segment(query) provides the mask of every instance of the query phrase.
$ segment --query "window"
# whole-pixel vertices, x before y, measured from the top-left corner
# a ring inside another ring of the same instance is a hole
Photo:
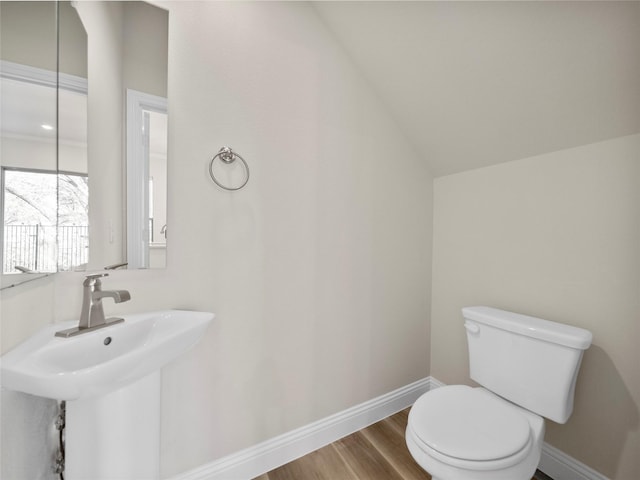
[[[3,274],[11,274],[29,272],[54,272],[60,269],[67,269],[87,263],[88,249],[88,178],[85,174],[20,169],[14,168],[2,168],[3,226],[2,270]]]

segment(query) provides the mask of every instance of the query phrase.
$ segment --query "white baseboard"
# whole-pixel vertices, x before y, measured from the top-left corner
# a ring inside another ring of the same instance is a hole
[[[251,447],[173,477],[171,480],[248,480],[287,463],[366,427],[412,405],[419,396],[428,391],[446,385],[432,377],[428,377],[411,384],[303,427],[281,435]],[[543,448],[539,469],[555,480],[609,480],[594,470],[545,442]]]
[[[608,478],[584,464],[571,457],[558,449],[544,442],[543,446],[541,459],[538,469],[555,480],[608,480]]]
[[[418,397],[432,388],[439,386],[430,376],[401,388],[316,422],[284,434],[184,473],[175,476],[170,480],[245,480],[253,478],[296,459],[379,421],[412,405]]]

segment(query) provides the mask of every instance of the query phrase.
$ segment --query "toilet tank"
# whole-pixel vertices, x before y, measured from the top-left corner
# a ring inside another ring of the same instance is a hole
[[[565,423],[572,413],[576,380],[584,351],[591,345],[592,333],[584,329],[484,306],[462,308],[467,334],[471,378],[496,394],[526,409],[559,423]]]

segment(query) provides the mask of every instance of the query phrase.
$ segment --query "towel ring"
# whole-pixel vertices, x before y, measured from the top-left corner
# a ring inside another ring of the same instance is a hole
[[[223,146],[218,152],[210,161],[209,170],[210,175],[215,184],[221,188],[228,191],[234,191],[239,190],[247,184],[249,180],[250,173],[248,165],[244,159],[240,155],[236,153],[229,147]],[[246,177],[243,183],[237,187],[228,187],[222,184],[215,176],[213,172],[213,166],[216,159],[218,159],[226,164],[231,164],[237,159],[241,160],[246,172]]]

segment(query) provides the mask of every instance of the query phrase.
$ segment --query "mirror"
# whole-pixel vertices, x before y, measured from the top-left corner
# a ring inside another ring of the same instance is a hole
[[[168,12],[141,1],[114,2],[110,1],[76,2],[76,8],[88,35],[88,62],[87,67],[89,90],[88,117],[89,153],[89,242],[91,246],[88,269],[164,267],[166,254],[166,151]],[[132,99],[143,99],[132,104]]]
[[[2,220],[3,286],[18,284],[32,274],[74,269],[115,267],[143,268],[164,267],[166,254],[166,100],[168,12],[142,2],[44,2],[18,2],[0,2],[2,79],[2,148],[0,159],[2,170]],[[59,44],[56,50],[57,26],[59,22]],[[129,97],[138,101],[131,109]]]
[[[86,36],[77,16],[68,2],[1,2],[0,7],[0,50],[1,146],[0,150],[1,204],[0,213],[2,229],[2,287],[12,286],[33,278],[86,262],[87,254],[87,211],[88,207],[86,133]],[[58,41],[66,46],[64,56],[58,48]]]

